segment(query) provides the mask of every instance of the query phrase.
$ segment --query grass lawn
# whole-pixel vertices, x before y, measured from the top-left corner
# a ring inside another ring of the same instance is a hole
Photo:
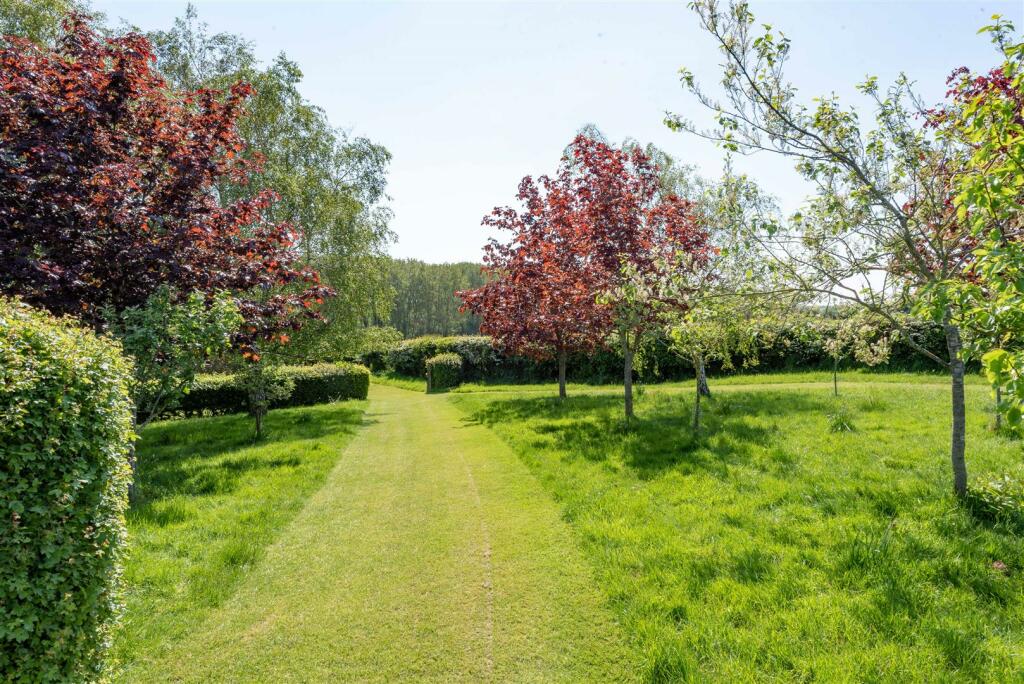
[[[638,669],[648,681],[884,681],[888,682],[1021,681],[1024,670],[1024,539],[1019,530],[978,522],[953,500],[948,459],[948,391],[943,376],[890,377],[873,374],[843,374],[838,405],[831,397],[830,373],[781,376],[746,376],[711,383],[717,397],[706,403],[706,429],[697,437],[690,428],[692,384],[649,387],[638,403],[638,418],[628,430],[621,421],[621,400],[612,390],[576,394],[563,403],[536,389],[476,392],[470,387],[443,397],[463,411],[467,423],[491,427],[515,452],[558,504],[595,572],[596,579],[633,645]],[[1020,469],[1022,444],[991,432],[988,390],[975,378],[968,385],[968,467],[974,476]],[[832,433],[829,416],[843,412],[854,430]]]
[[[638,680],[634,656],[560,510],[515,454],[486,427],[466,425],[445,395],[427,395],[376,384],[372,387],[363,426],[343,450],[321,485],[263,553],[253,569],[234,587],[194,590],[192,597],[165,592],[184,611],[172,620],[154,619],[145,612],[159,607],[157,601],[135,608],[135,628],[155,636],[170,628],[188,633],[137,666],[127,680],[134,682],[458,682],[625,682]],[[279,501],[295,487],[307,492],[316,485],[280,480],[270,489],[252,492],[243,499],[224,499],[225,506],[248,507],[250,497]],[[291,415],[311,428],[336,415],[329,406],[323,412],[271,413],[276,436],[286,438],[279,421]],[[147,550],[148,557],[136,555],[135,574],[150,568],[173,576],[181,565]],[[181,542],[192,555],[225,529],[209,518],[198,545]],[[186,613],[185,601],[209,605],[205,591],[232,595],[215,608]],[[289,453],[267,458],[289,459],[327,438],[297,436]],[[163,428],[177,443],[189,434],[186,424],[169,424]],[[350,427],[338,423],[321,427],[328,436],[338,426],[345,435]],[[204,584],[218,584],[221,576],[211,575]],[[268,515],[277,508],[259,504]]]
[[[269,545],[320,486],[361,422],[366,403],[352,401],[306,408],[275,410],[267,418],[265,439],[253,445],[253,421],[244,415],[155,423],[145,430],[138,445],[138,500],[128,512],[130,547],[124,578],[128,588],[126,617],[115,639],[113,656],[122,669],[119,680],[133,682],[140,666],[159,661],[176,641],[188,634],[215,608],[231,596]]]

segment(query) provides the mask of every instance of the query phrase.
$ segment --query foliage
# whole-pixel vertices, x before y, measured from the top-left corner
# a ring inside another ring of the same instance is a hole
[[[427,359],[438,354],[453,352],[458,354],[463,362],[464,378],[468,380],[478,380],[488,376],[494,369],[500,357],[491,338],[486,336],[441,337],[433,336],[426,336],[400,342],[387,352],[386,361],[387,370],[398,375],[413,377],[425,377]]]
[[[238,82],[224,92],[204,90],[175,93],[152,67],[152,46],[137,33],[102,39],[78,15],[67,20],[65,34],[52,50],[12,36],[0,47],[0,271],[4,273],[0,288],[57,313],[71,313],[98,327],[105,311],[141,306],[165,284],[183,296],[196,290],[211,295],[224,289],[236,294],[245,323],[236,342],[253,354],[256,344],[299,327],[330,291],[319,285],[317,273],[299,265],[292,226],[269,217],[276,197],[268,190],[223,205],[217,202],[222,183],[245,183],[259,168],[236,129],[252,87]]]
[[[61,35],[61,26],[65,17],[72,12],[87,12],[89,3],[85,0],[0,0],[0,43],[4,40],[3,36],[19,36],[40,44],[53,45]]]
[[[1004,473],[998,477],[990,479],[976,479],[969,488],[965,503],[973,515],[987,522],[1005,524],[1020,530],[1024,530],[1024,480],[1019,472],[1015,474]]]
[[[724,57],[721,101],[701,89],[690,72],[682,69],[682,82],[698,101],[714,113],[716,127],[706,131],[675,115],[667,117],[668,126],[719,142],[727,151],[745,154],[768,150],[794,160],[797,171],[817,189],[805,208],[784,225],[771,221],[755,226],[748,234],[771,260],[778,281],[808,295],[843,301],[868,309],[898,331],[902,325],[899,314],[910,310],[944,327],[948,349],[939,355],[920,345],[917,350],[950,371],[952,423],[950,454],[955,492],[965,494],[967,485],[963,391],[964,358],[961,329],[965,314],[950,285],[966,277],[977,241],[953,206],[953,179],[965,158],[965,146],[955,137],[930,134],[924,109],[905,74],[884,91],[873,76],[857,87],[874,107],[874,127],[864,128],[855,109],[843,107],[835,96],[818,97],[810,107],[798,101],[798,89],[786,79],[785,68],[792,47],[789,39],[766,23],[760,31],[746,1],[699,0],[690,5]]]
[[[369,371],[365,367],[347,363],[319,364],[307,366],[286,366],[281,368],[281,372],[294,383],[294,388],[290,396],[279,404],[283,406],[303,406],[349,399],[366,399],[369,385]]]
[[[394,237],[388,228],[391,213],[384,203],[390,152],[365,137],[354,137],[330,124],[325,112],[301,97],[302,73],[299,65],[281,53],[266,65],[257,60],[254,46],[230,32],[211,34],[191,4],[170,30],[149,33],[159,70],[176,90],[191,91],[202,88],[224,91],[239,81],[252,84],[254,90],[237,122],[237,134],[247,147],[240,154],[260,163],[243,183],[228,177],[218,182],[218,191],[227,202],[248,201],[268,190],[274,191],[279,200],[265,209],[269,220],[288,223],[296,229],[296,249],[303,263],[317,270],[325,285],[337,293],[319,307],[324,320],[311,321],[291,337],[288,351],[293,361],[338,361],[342,338],[365,321],[386,316],[389,306],[386,246]]]
[[[351,356],[374,372],[384,370],[388,350],[398,344],[403,338],[402,332],[394,328],[382,326],[373,326],[362,328],[355,332],[348,346],[352,349]]]
[[[443,391],[458,386],[461,380],[462,359],[457,353],[442,353],[431,357],[425,362],[428,392]]]
[[[0,547],[0,669],[10,681],[92,681],[101,678],[113,627],[121,608],[121,568],[126,541],[124,519],[130,475],[127,460],[132,434],[130,397],[131,367],[115,343],[84,330],[68,319],[53,319],[14,300],[0,299],[0,508],[3,512]]]
[[[390,302],[390,315],[379,320],[397,329],[406,337],[430,335],[477,335],[480,331],[480,317],[468,311],[460,311],[460,299],[455,295],[458,291],[474,289],[484,284],[484,276],[481,271],[481,264],[468,262],[432,264],[413,259],[392,259],[387,262],[387,270],[390,287],[393,292]]]
[[[727,373],[739,368],[769,371],[831,368],[833,364],[826,347],[834,331],[835,320],[804,311],[801,315],[753,317],[729,328],[743,339],[728,359],[709,354],[708,372]],[[439,353],[456,352],[463,358],[463,378],[470,382],[539,382],[555,376],[554,362],[507,354],[494,347],[494,343],[487,336],[445,337],[429,336],[398,342],[385,353],[385,367],[389,373],[406,377],[424,377],[426,359]],[[644,383],[693,377],[694,363],[690,356],[680,354],[680,348],[672,337],[651,335],[645,342],[638,359],[637,376]],[[623,361],[620,350],[606,349],[594,352],[569,355],[570,377],[575,381],[606,383],[621,374]],[[929,371],[934,366],[899,336],[889,336],[889,352],[886,360],[877,366],[883,370]],[[939,351],[944,344],[941,327],[917,319],[903,321],[903,327],[918,345]],[[866,366],[855,357],[840,362],[840,367]],[[679,334],[702,334],[698,328]]]
[[[484,248],[485,282],[478,288],[457,293],[464,303],[463,309],[481,317],[481,333],[491,336],[505,352],[540,359],[560,357],[572,352],[589,351],[603,344],[612,327],[608,309],[596,302],[602,284],[595,276],[601,271],[593,268],[580,249],[579,207],[586,201],[573,182],[579,172],[582,151],[585,146],[603,144],[581,136],[577,137],[562,160],[556,177],[541,176],[537,181],[528,176],[520,182],[517,196],[522,208],[499,207],[484,219],[482,224],[508,233],[507,243],[492,239]]]
[[[956,295],[968,304],[968,317],[981,345],[980,353],[996,348],[982,357],[989,377],[1002,396],[998,410],[1006,415],[1011,425],[1018,427],[1024,402],[1024,390],[1018,380],[1018,372],[1024,362],[1024,253],[1021,240],[1024,223],[1024,177],[1021,173],[1021,161],[1024,157],[1024,45],[1010,23],[996,16],[994,23],[982,30],[991,34],[1003,58],[1002,64],[985,74],[976,75],[963,68],[956,70],[950,77],[952,101],[946,107],[932,112],[932,123],[947,136],[965,141],[970,146],[971,154],[957,180],[958,193],[956,199],[958,216],[972,228],[972,235],[980,244],[974,251],[973,278],[958,284]]]
[[[248,363],[241,372],[236,376],[236,380],[246,396],[249,413],[255,420],[255,439],[261,439],[263,420],[273,404],[284,402],[290,397],[294,387],[294,381],[282,372],[279,367],[262,362]]]
[[[135,378],[132,391],[136,414],[144,423],[174,406],[189,389],[206,360],[216,354],[227,350],[242,321],[234,300],[228,293],[217,293],[209,300],[197,291],[185,297],[178,297],[169,287],[160,287],[142,306],[106,312],[113,333],[120,341],[125,352],[132,358]]]
[[[347,399],[365,399],[368,393],[369,371],[364,367],[354,364],[340,362],[335,364],[319,364],[308,366],[280,366],[278,372],[293,383],[293,389],[288,397],[272,402],[271,408],[312,405]],[[244,386],[237,374],[202,374],[197,376],[190,390],[173,411],[166,411],[163,417],[186,416],[222,415],[249,411],[248,397]]]

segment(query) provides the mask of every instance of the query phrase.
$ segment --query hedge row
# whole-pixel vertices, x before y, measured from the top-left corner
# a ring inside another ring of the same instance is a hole
[[[119,595],[122,557],[126,543],[125,514],[130,473],[128,458],[132,436],[131,367],[117,344],[81,328],[67,319],[56,319],[11,300],[0,299],[0,570],[0,680],[32,682],[88,682],[104,678],[103,660],[120,607]]]
[[[387,372],[414,377],[425,377],[427,359],[443,353],[457,353],[463,361],[461,377],[465,381],[524,382],[549,381],[557,375],[555,360],[536,361],[525,357],[504,354],[485,336],[441,337],[431,336],[406,340],[395,345],[385,354],[384,365]],[[758,350],[756,370],[763,372],[831,368],[833,361],[827,354],[825,343],[829,338],[831,321],[812,319],[795,324],[781,325],[765,337],[772,340]],[[656,339],[647,343],[636,359],[636,377],[644,383],[693,377],[694,369],[690,361],[674,352],[666,339]],[[622,372],[622,359],[617,350],[600,350],[594,353],[570,355],[567,366],[569,378],[574,381],[600,383],[617,381]],[[936,369],[935,363],[915,350],[901,338],[893,343],[888,362],[878,368],[891,371],[919,371]],[[941,356],[945,356],[945,340],[940,326],[912,321],[910,331],[916,341]],[[722,372],[722,363],[712,361],[707,368],[713,374]],[[859,365],[847,359],[841,366],[847,368]],[[736,358],[734,366],[742,366],[742,360]]]
[[[363,366],[347,363],[282,367],[282,373],[294,381],[294,387],[288,399],[274,404],[273,408],[311,405],[344,399],[366,399],[369,386],[369,370]],[[164,415],[192,416],[229,414],[248,411],[248,396],[239,381],[231,374],[200,375],[190,390],[173,410],[169,411]]]
[[[426,360],[427,392],[441,391],[458,386],[460,382],[463,362],[459,354],[449,352],[439,354]]]

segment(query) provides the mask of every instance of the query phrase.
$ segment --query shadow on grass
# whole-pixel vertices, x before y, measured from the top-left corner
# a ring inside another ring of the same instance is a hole
[[[334,404],[329,406],[272,410],[266,419],[264,437],[254,442],[253,421],[249,416],[242,414],[161,422],[145,429],[137,447],[137,499],[130,510],[133,517],[145,519],[157,514],[152,510],[154,505],[171,496],[193,497],[223,494],[233,491],[242,478],[256,471],[300,466],[302,459],[295,449],[297,442],[309,442],[307,449],[317,449],[321,446],[314,441],[329,435],[353,433],[358,427],[377,421],[363,414],[362,407]]]
[[[607,395],[588,395],[571,397],[563,401],[548,397],[522,397],[494,400],[468,418],[471,422],[491,426],[504,423],[529,422],[534,433],[550,439],[555,447],[574,456],[597,462],[604,461],[614,454],[621,454],[622,461],[642,479],[652,478],[669,469],[680,469],[684,474],[703,469],[724,477],[728,466],[747,461],[755,448],[770,446],[778,431],[772,418],[806,411],[824,411],[828,401],[809,396],[760,391],[756,392],[732,392],[704,401],[702,427],[696,434],[692,424],[692,398],[679,394],[645,397],[638,402],[638,416],[626,424],[622,414],[622,397]]]

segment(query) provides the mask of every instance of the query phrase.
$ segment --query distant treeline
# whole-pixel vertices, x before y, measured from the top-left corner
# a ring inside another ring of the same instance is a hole
[[[385,320],[378,320],[375,324],[393,326],[407,338],[430,334],[449,335],[470,335],[479,333],[480,317],[459,312],[460,300],[455,296],[455,292],[480,286],[484,282],[479,263],[467,262],[432,264],[413,259],[391,259],[388,265],[390,286],[394,293],[390,317]]]

